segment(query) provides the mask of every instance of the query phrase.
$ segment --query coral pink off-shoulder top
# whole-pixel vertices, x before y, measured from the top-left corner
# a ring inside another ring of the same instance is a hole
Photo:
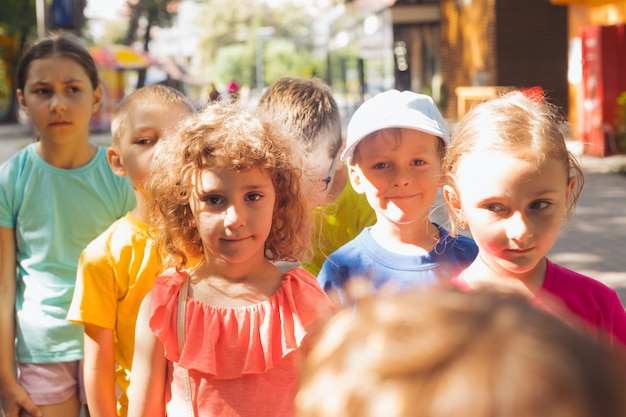
[[[178,294],[189,273],[185,272],[168,271],[156,280],[152,294],[152,315],[149,326],[163,344],[168,362],[166,398],[168,416],[185,415],[185,391],[181,366],[188,370],[195,415],[230,417],[266,416],[271,417],[292,416],[294,411],[294,399],[298,388],[300,347],[309,327],[321,316],[331,312],[332,303],[319,286],[314,276],[302,268],[294,268],[285,274],[280,288],[268,299],[260,303],[242,307],[215,307],[190,298],[186,300],[185,342],[181,352],[178,347],[177,328]]]

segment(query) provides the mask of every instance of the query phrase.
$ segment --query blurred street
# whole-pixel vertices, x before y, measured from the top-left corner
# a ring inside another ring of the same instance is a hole
[[[573,221],[566,233],[558,240],[549,255],[554,262],[597,279],[616,289],[619,293],[622,300],[626,305],[626,155],[621,155],[599,158],[582,155],[580,143],[576,142],[569,142],[571,150],[579,156],[586,175],[585,185],[580,198]],[[0,125],[0,163],[6,160],[33,140],[33,135],[22,125]],[[93,133],[90,139],[95,143],[106,146],[110,140],[109,132]],[[440,198],[436,204],[442,205],[434,211],[433,218],[438,221],[442,221],[445,211]],[[622,173],[617,172],[621,167]]]

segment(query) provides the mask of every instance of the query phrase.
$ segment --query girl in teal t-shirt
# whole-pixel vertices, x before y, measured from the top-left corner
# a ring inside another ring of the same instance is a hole
[[[74,289],[77,262],[82,249],[114,221],[134,207],[134,195],[127,180],[114,175],[109,167],[105,149],[91,144],[88,139],[91,115],[101,106],[102,91],[93,59],[78,37],[67,34],[56,34],[36,41],[25,50],[17,69],[17,96],[21,108],[30,118],[37,131],[38,141],[25,148],[0,167],[0,314],[0,401],[4,415],[16,415],[22,410],[35,416],[78,416],[80,409],[81,360],[83,356],[83,327],[67,322],[66,317]]]

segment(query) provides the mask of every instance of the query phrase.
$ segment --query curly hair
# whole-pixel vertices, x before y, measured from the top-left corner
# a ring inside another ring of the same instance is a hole
[[[526,158],[539,163],[548,158],[553,158],[561,163],[569,178],[575,177],[575,187],[567,204],[566,220],[571,220],[584,183],[584,174],[574,155],[568,150],[562,130],[564,122],[560,116],[557,107],[546,102],[541,102],[529,97],[518,91],[513,91],[473,107],[461,120],[453,133],[451,143],[447,149],[442,168],[442,176],[445,183],[458,191],[455,179],[456,171],[462,158],[471,153],[487,151],[500,151],[514,153],[521,158]],[[449,207],[450,231],[454,235],[459,228],[459,219]]]
[[[198,180],[203,171],[218,171],[224,169],[240,171],[257,168],[265,170],[271,178],[276,194],[271,231],[265,243],[265,257],[271,261],[296,261],[306,249],[308,241],[308,213],[301,168],[304,150],[290,139],[289,134],[284,127],[248,110],[236,103],[217,102],[184,120],[170,139],[159,143],[153,161],[153,174],[148,185],[151,204],[152,224],[158,225],[155,238],[166,265],[182,269],[191,261],[201,259],[204,255],[203,245],[189,204]]]

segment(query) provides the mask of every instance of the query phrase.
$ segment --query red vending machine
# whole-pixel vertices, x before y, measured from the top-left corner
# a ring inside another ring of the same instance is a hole
[[[581,133],[584,153],[595,156],[607,156],[621,152],[615,140],[617,99],[621,92],[626,91],[626,29],[624,24],[606,26],[598,26],[594,25],[582,26],[578,28],[582,49],[582,67],[583,97],[580,117],[582,129]]]

